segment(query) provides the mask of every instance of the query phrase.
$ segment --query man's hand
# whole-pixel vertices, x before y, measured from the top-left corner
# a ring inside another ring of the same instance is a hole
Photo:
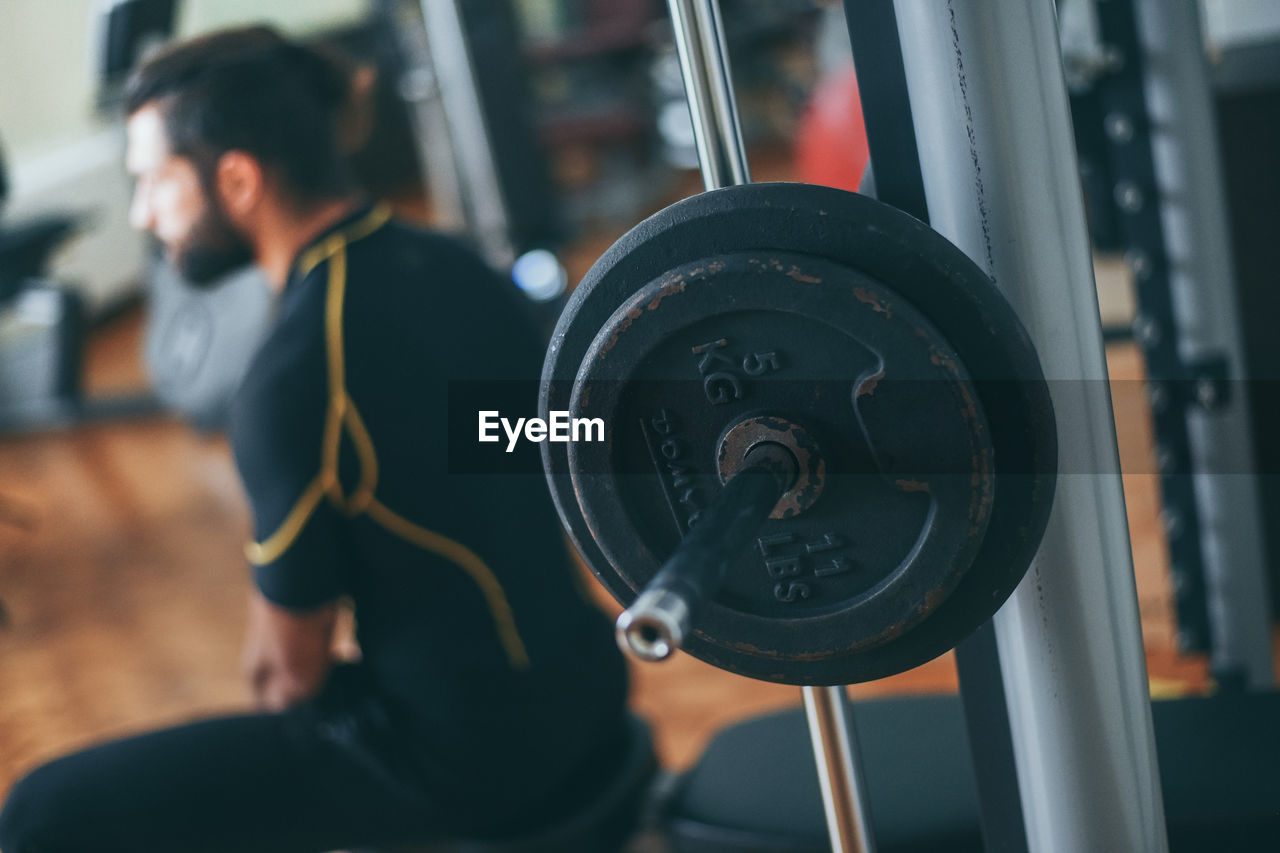
[[[256,704],[264,710],[279,711],[317,694],[323,686],[332,662],[331,651],[337,608],[334,603],[305,611],[291,611],[275,605],[255,590],[251,593],[249,607],[249,624],[243,664]]]

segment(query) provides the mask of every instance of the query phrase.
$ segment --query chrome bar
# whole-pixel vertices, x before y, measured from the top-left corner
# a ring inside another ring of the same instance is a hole
[[[812,740],[833,853],[872,853],[874,846],[865,809],[866,797],[855,740],[850,732],[845,711],[845,687],[803,687],[804,702]]]
[[[749,183],[750,178],[731,81],[729,63],[718,0],[668,0],[695,136],[704,185],[707,190]]]
[[[730,76],[729,62],[718,0],[668,0],[693,124],[704,185],[709,190],[751,182]],[[859,781],[862,775],[841,713],[833,712],[830,691],[843,688],[802,688],[809,719],[810,733],[818,768],[833,851],[839,853],[872,853]],[[815,709],[824,709],[820,718]]]

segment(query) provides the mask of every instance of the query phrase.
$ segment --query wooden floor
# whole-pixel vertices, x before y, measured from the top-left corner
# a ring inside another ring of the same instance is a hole
[[[237,661],[248,578],[240,548],[248,532],[246,509],[224,439],[199,435],[174,418],[107,423],[0,439],[0,737],[0,793],[25,769],[64,751],[107,737],[247,705]],[[691,763],[714,731],[749,714],[798,704],[798,689],[745,680],[683,656],[670,663],[633,669],[634,706],[653,723],[663,761],[674,769]],[[1124,477],[1151,677],[1160,691],[1195,691],[1207,687],[1205,661],[1175,655],[1164,546],[1157,530],[1157,481],[1151,473],[1133,473]],[[89,353],[91,394],[133,391],[145,381],[139,362],[140,315],[118,321],[93,339]],[[1150,438],[1139,395],[1128,393],[1115,398],[1125,470],[1150,472]],[[954,690],[957,682],[950,654],[903,675],[851,689],[855,695]],[[1140,378],[1141,358],[1133,347],[1115,347],[1108,354],[1114,380]]]

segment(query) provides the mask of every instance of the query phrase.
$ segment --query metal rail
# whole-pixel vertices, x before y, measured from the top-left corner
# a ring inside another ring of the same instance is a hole
[[[726,41],[717,0],[668,0],[697,144],[704,185],[707,190],[748,183],[750,178],[731,82]],[[833,853],[871,853],[873,848],[860,795],[862,773],[852,747],[853,741],[843,722],[843,688],[802,687],[820,782],[822,787]]]

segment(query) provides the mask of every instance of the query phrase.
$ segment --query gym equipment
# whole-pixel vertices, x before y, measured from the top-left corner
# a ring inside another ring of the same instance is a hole
[[[507,271],[526,252],[555,246],[563,242],[565,226],[545,156],[536,143],[527,70],[523,66],[514,5],[504,0],[481,0],[416,3],[416,14],[405,0],[379,0],[371,6],[376,17],[393,33],[401,63],[399,87],[406,101],[439,227],[465,232],[493,267]]]
[[[48,278],[48,267],[53,254],[84,225],[77,216],[52,214],[15,220],[0,220],[0,429],[24,427],[38,423],[63,420],[73,414],[80,405],[84,310],[83,300],[76,291]],[[0,211],[7,200],[9,183],[6,164],[0,151]]]
[[[0,229],[0,302],[5,302],[17,296],[29,280],[43,277],[51,255],[78,230],[80,224],[71,216],[50,215],[31,218],[18,223],[5,223]]]
[[[1093,0],[1078,0],[1063,26],[1064,51],[1087,210],[1094,247],[1123,253],[1132,274],[1136,313],[1126,332],[1142,350],[1161,490],[1161,502],[1181,653],[1209,652],[1216,681],[1261,686],[1274,682],[1270,645],[1257,492],[1251,476],[1209,477],[1194,474],[1255,471],[1247,413],[1250,407],[1241,374],[1240,326],[1233,300],[1216,291],[1233,277],[1208,75],[1196,2],[1094,4]]]
[[[1275,685],[1263,536],[1266,527],[1259,510],[1260,472],[1255,437],[1269,434],[1250,426],[1249,412],[1266,403],[1251,400],[1249,378],[1263,378],[1247,366],[1244,342],[1249,336],[1230,289],[1236,276],[1230,246],[1248,222],[1228,213],[1225,176],[1235,162],[1221,156],[1198,4],[1190,0],[1097,4],[1101,40],[1123,54],[1124,66],[1100,77],[1093,86],[1101,109],[1118,231],[1132,272],[1139,314],[1134,323],[1135,339],[1143,351],[1161,479],[1162,518],[1170,554],[1170,573],[1178,620],[1180,651],[1207,651],[1216,682],[1260,689]],[[1253,170],[1249,184],[1261,199],[1265,171]]]
[[[157,257],[148,280],[150,313],[144,341],[144,359],[156,398],[191,421],[198,428],[210,432],[224,427],[233,395],[268,328],[276,300],[260,271],[248,267],[228,275],[223,281],[211,287],[197,287],[184,280],[171,265]]]
[[[985,835],[992,830],[989,846],[1007,850],[1119,849],[1157,853],[1167,848],[1142,641],[1091,259],[1072,147],[1070,114],[1059,60],[1056,6],[1046,0],[978,0],[941,6],[929,0],[892,0],[893,32],[900,41],[905,85],[899,109],[908,109],[919,152],[919,168],[930,224],[990,271],[1034,338],[1051,387],[1058,424],[1060,471],[1053,514],[1033,570],[993,619],[989,648],[979,656],[991,676],[974,680],[963,672],[960,687],[973,730],[977,771],[990,783],[980,786]],[[877,157],[876,124],[865,101],[873,160]],[[1009,726],[982,749],[981,736],[999,729],[1002,718]],[[854,55],[863,81],[873,70]],[[868,5],[891,6],[849,1],[847,14]]]
[[[765,621],[763,630],[732,622],[722,637],[697,636],[717,647],[711,652],[689,640],[702,657],[727,667],[809,685],[884,674],[939,653],[982,623],[1020,579],[1045,527],[1056,459],[1048,394],[1033,353],[1008,305],[962,253],[926,243],[928,229],[899,214],[852,210],[868,217],[845,219],[833,195],[827,207],[765,198],[780,190],[738,186],[674,208],[642,224],[596,265],[557,329],[544,368],[541,410],[545,416],[566,397],[573,412],[601,411],[619,418],[607,428],[612,456],[561,454],[544,444],[544,462],[562,519],[592,566],[613,590],[603,559],[612,544],[636,547],[625,559],[652,568],[651,533],[616,535],[609,507],[627,500],[612,463],[638,457],[633,430],[637,417],[667,437],[658,448],[669,462],[679,455],[670,433],[683,425],[639,388],[641,380],[688,376],[691,355],[707,402],[716,407],[750,399],[725,352],[733,334],[752,346],[734,353],[748,377],[781,369],[812,340],[837,352],[836,365],[818,360],[799,375],[809,380],[835,374],[849,403],[824,403],[822,392],[761,392],[765,410],[737,411],[733,420],[694,416],[703,429],[721,428],[714,475],[727,481],[718,500],[690,506],[694,488],[681,492],[676,531],[708,513],[618,624],[625,647],[659,657],[680,641],[695,609],[714,594],[745,538],[781,497],[790,497],[777,523],[789,523],[827,502],[832,476],[811,457],[836,451],[830,469],[841,475],[850,430],[808,420],[847,416],[847,405],[877,410],[884,398],[861,402],[901,360],[907,380],[933,379],[962,415],[938,432],[946,450],[968,449],[967,463],[950,469],[958,507],[967,481],[969,528],[940,536],[933,559],[950,557],[952,565],[902,582],[901,598],[887,597],[888,621],[824,649],[821,637],[805,637],[804,619]],[[748,181],[717,3],[670,0],[705,186],[708,190]],[[804,688],[832,848],[871,850],[852,738],[844,725],[842,690]],[[780,606],[799,603],[817,617],[836,616],[849,599],[877,589],[840,578],[831,608],[808,603],[813,589],[789,580],[774,586],[775,602],[740,590],[720,603],[767,620]],[[1014,475],[1021,473],[1028,524],[995,534],[980,527],[1004,523]],[[918,398],[865,430],[868,445],[889,439],[889,426],[926,413]],[[680,228],[719,203],[724,246],[698,228]],[[980,544],[1008,548],[1011,560],[978,572]],[[902,648],[859,667],[857,652],[893,640]],[[752,279],[766,271],[793,277],[768,291]],[[844,546],[839,533],[828,530],[804,549]],[[873,450],[863,476],[895,467]],[[885,589],[900,581],[894,561],[880,565]],[[769,544],[791,544],[790,532],[756,540],[765,558]],[[965,361],[977,377],[997,380],[1004,393],[969,382]],[[905,482],[924,485],[933,512],[940,505],[930,477]],[[868,244],[883,246],[892,262],[880,269]],[[698,401],[696,380],[673,407]],[[993,496],[993,463],[1005,476]],[[566,469],[578,501],[575,509],[565,485]],[[688,326],[671,317],[687,304]],[[643,497],[620,514],[630,522]],[[699,319],[733,329],[698,329]],[[796,573],[795,564],[778,563],[778,571]],[[705,454],[709,432],[694,441]],[[620,599],[638,591],[622,582]],[[922,352],[936,370],[920,369]],[[990,347],[967,345],[974,334]],[[951,300],[938,295],[951,283]],[[910,236],[922,241],[912,254]]]
[[[83,225],[77,217],[62,215],[45,215],[23,219],[19,222],[5,221],[0,225],[0,304],[13,299],[26,285],[28,280],[45,276],[51,255]],[[0,213],[9,197],[9,177],[2,146],[0,148]]]
[[[1209,850],[1271,850],[1280,845],[1280,820],[1274,807],[1280,799],[1280,731],[1273,723],[1280,710],[1280,693],[1257,693],[1155,701],[1152,706],[1172,853],[1202,853]],[[805,755],[805,722],[798,709],[751,719],[718,732],[697,763],[678,778],[661,816],[673,853],[823,853],[829,850],[819,801],[819,781]],[[976,764],[966,744],[964,710],[957,696],[909,696],[859,701],[849,707],[850,725],[859,732],[867,781],[867,808],[881,853],[979,853],[993,849],[982,834]],[[726,788],[740,793],[736,800],[724,797]]]
[[[94,68],[99,80],[97,98],[98,108],[111,109],[119,105],[128,73],[149,49],[164,42],[172,35],[176,16],[177,0],[104,0],[93,7],[90,25],[93,33],[93,44],[96,54],[93,59]]]
[[[603,418],[610,440],[542,446],[561,517],[596,575],[619,601],[630,606],[684,537],[715,522],[718,494],[731,494],[752,448],[783,447],[793,469],[780,489],[761,489],[758,532],[748,523],[732,537],[709,534],[698,564],[720,577],[674,577],[639,603],[623,636],[633,648],[671,647],[682,630],[649,604],[678,597],[692,583],[710,600],[704,605],[692,591],[671,608],[698,613],[683,647],[710,663],[748,676],[787,683],[836,685],[877,678],[913,667],[947,650],[990,616],[1021,578],[1039,541],[1052,499],[1056,453],[1052,408],[1034,350],[1016,318],[987,278],[968,258],[917,220],[870,199],[830,188],[795,184],[753,184],[717,190],[678,203],[637,226],[602,257],[579,285],[558,326],[544,370],[542,413],[567,409],[574,418]]]
[[[1280,218],[1280,167],[1274,155],[1280,148],[1280,41],[1273,39],[1226,49],[1213,69],[1214,105],[1221,170],[1226,197],[1225,216],[1217,219],[1218,227],[1230,222],[1230,242],[1207,237],[1218,251],[1229,248],[1235,273],[1235,299],[1242,330],[1231,339],[1241,352],[1240,372],[1250,380],[1245,386],[1253,391],[1248,400],[1256,472],[1271,474],[1280,473],[1280,444],[1262,438],[1280,434],[1280,396],[1270,392],[1268,381],[1280,378],[1280,339],[1275,335],[1273,321],[1280,313],[1280,293],[1273,284],[1280,253],[1272,225]],[[1280,477],[1263,476],[1256,483],[1261,496],[1261,517],[1240,522],[1262,532],[1272,620],[1280,616]],[[1250,547],[1242,532],[1240,541],[1228,539],[1224,541]],[[1223,521],[1236,519],[1225,511]]]

